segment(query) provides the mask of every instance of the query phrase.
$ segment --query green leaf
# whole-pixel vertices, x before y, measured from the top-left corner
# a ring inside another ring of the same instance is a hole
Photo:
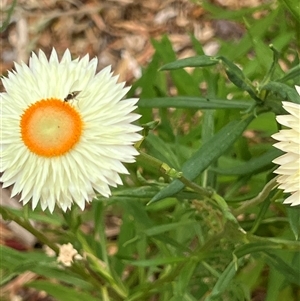
[[[178,158],[174,152],[174,148],[172,148],[171,144],[167,143],[162,139],[158,136],[151,133],[146,137],[145,142],[146,144],[150,154],[156,158],[176,169],[178,169],[180,165]]]
[[[51,283],[47,281],[34,281],[27,284],[25,285],[28,287],[34,288],[40,291],[45,291],[59,301],[97,301],[100,299],[94,297],[90,294],[81,292],[79,291],[74,287],[66,287],[61,285],[57,283]]]
[[[187,257],[181,257],[178,256],[174,257],[158,258],[146,260],[137,260],[127,261],[125,262],[131,265],[145,267],[155,266],[169,264],[180,263],[185,261],[189,261]]]
[[[300,104],[300,97],[297,92],[295,88],[292,88],[287,85],[283,83],[271,81],[269,83],[262,87],[262,89],[275,93],[278,93],[282,99],[283,100],[289,100],[295,103],[296,103]]]
[[[132,188],[119,189],[114,191],[113,196],[114,197],[119,197],[122,201],[122,198],[128,198],[132,200],[134,198],[140,198],[138,199],[144,198],[148,198],[150,197],[160,189],[155,185],[150,185],[152,186],[144,186]]]
[[[300,230],[300,208],[294,207],[288,207],[287,210],[287,214],[290,225],[296,240],[300,239],[299,238]]]
[[[297,22],[300,23],[300,2],[297,0],[281,0],[281,1],[288,9],[294,17]]]
[[[230,40],[226,45],[225,43],[219,51],[224,56],[232,60],[239,61],[237,60],[243,61],[252,50],[252,44],[250,35],[247,31],[237,44],[233,44]],[[258,19],[251,23],[251,34],[255,36],[257,39],[266,40],[269,35],[269,29],[275,24],[278,13],[280,9],[271,7],[273,9],[267,9],[269,13],[262,18]],[[257,60],[248,60],[248,63],[252,66],[258,65],[256,69],[261,67],[257,64]],[[227,9],[227,13],[239,13],[244,10],[240,10],[228,11]],[[245,20],[245,15],[243,15],[241,21],[243,24]],[[258,75],[256,70],[255,74],[257,74],[256,76],[261,76]],[[223,15],[221,18],[224,19]],[[204,1],[204,3],[208,1]],[[269,6],[270,4],[266,5]]]
[[[299,285],[300,273],[299,267],[293,267],[288,264],[282,259],[280,257],[273,253],[264,252],[264,256],[267,263],[269,265],[275,268],[279,273],[284,275],[286,280],[297,285]]]
[[[149,98],[157,96],[157,86],[163,85],[164,81],[165,74],[157,72],[157,70],[159,67],[161,59],[158,53],[155,53],[152,58],[151,62],[149,63],[147,67],[144,71],[142,77],[135,82],[132,87],[128,94],[128,97],[133,97],[137,89],[142,89],[140,96],[141,97]],[[139,113],[141,114],[140,123],[146,123],[152,120],[152,111],[148,109],[144,109],[140,108]]]
[[[213,18],[215,19],[228,20],[232,21],[235,20],[240,22],[241,21],[248,15],[252,15],[255,11],[259,11],[265,9],[270,9],[270,3],[255,6],[251,6],[244,8],[242,8],[242,7],[237,10],[227,9],[226,7],[222,7],[218,5],[211,4],[211,1],[202,1],[201,4],[205,11],[211,13]],[[236,46],[234,43],[232,47],[233,50]],[[259,20],[254,20],[257,21]]]
[[[247,91],[252,98],[258,101],[261,101],[257,96],[250,82],[246,77],[241,69],[226,58],[222,56],[218,57],[224,64],[226,73],[230,81],[239,88],[243,90],[243,91]]]
[[[278,272],[276,269],[271,266],[269,269],[268,274],[268,278],[267,289],[265,299],[264,301],[284,300],[294,300],[292,299],[279,299],[279,292],[283,290],[282,289],[286,282],[283,275],[279,273]]]
[[[184,221],[167,224],[152,227],[144,231],[144,233],[148,236],[152,236],[156,235],[173,230],[177,229],[180,227],[189,227],[197,223],[195,220],[187,220],[189,221]]]
[[[143,231],[146,229],[150,228],[155,226],[153,221],[148,215],[145,209],[144,205],[139,202],[132,202],[132,198],[131,200],[121,201],[122,205],[124,206],[124,210],[126,210],[126,214],[130,215],[134,220],[136,228],[136,234],[137,234],[135,238],[130,241],[135,242],[143,237],[144,235]],[[155,236],[155,239],[164,242],[165,244],[169,244],[183,251],[188,251],[188,246],[179,244],[178,241],[177,241],[173,239],[169,236],[164,234],[160,234]],[[130,243],[127,240],[126,244]]]
[[[200,92],[198,88],[198,84],[195,80],[193,76],[189,74],[183,69],[175,70],[169,72],[171,77],[180,95],[200,95]],[[176,55],[172,47],[172,45],[168,38],[169,37],[164,36],[160,42],[153,40],[152,42],[154,47],[164,63],[172,62],[176,60]]]
[[[274,60],[272,65],[272,57],[271,53],[270,48],[266,43],[265,41],[260,38],[256,36],[256,34],[251,31],[251,26],[248,30],[248,32],[251,42],[253,46],[253,49],[257,57],[257,60],[260,68],[266,73],[268,77],[273,76],[270,74],[273,74],[275,65],[276,65],[277,61]],[[273,73],[272,70],[266,71],[271,67],[269,66],[273,66],[270,68],[273,69]],[[277,58],[277,52],[275,58],[276,60]],[[273,59],[274,57],[274,51],[273,53]]]
[[[0,255],[1,253],[0,267],[8,268],[9,269],[16,272],[21,272],[27,269],[30,269],[36,266],[36,262],[40,262],[41,264],[45,264],[49,263],[53,261],[53,258],[48,257],[45,253],[40,252],[36,251],[28,252],[21,252],[5,246],[4,245],[0,245]]]
[[[11,5],[7,11],[7,15],[5,20],[3,21],[2,22],[2,26],[0,28],[0,32],[4,32],[7,28],[9,24],[15,8],[17,3],[17,0],[13,0],[13,3],[12,1]],[[2,18],[3,16],[3,12],[1,8],[2,14]]]
[[[183,175],[188,179],[192,181],[204,171],[207,167],[224,153],[240,136],[252,120],[254,116],[250,116],[240,120],[234,120],[229,123],[225,126],[215,135],[196,152],[189,160],[185,162],[182,168]],[[184,184],[178,180],[175,180],[165,188],[155,195],[150,202],[154,202],[173,195],[179,192],[184,186]]]
[[[186,262],[185,265],[179,273],[177,282],[174,288],[176,294],[180,296],[178,297],[182,296],[189,291],[189,286],[191,282],[193,275],[194,271],[198,265],[198,263],[194,261],[188,261],[190,262]],[[181,301],[187,299],[177,299]]]
[[[277,81],[284,82],[288,81],[289,80],[294,79],[299,80],[300,74],[300,65],[298,65],[289,70],[287,72],[284,76],[277,80]]]
[[[48,212],[41,212],[37,210],[35,211],[29,211],[28,217],[30,220],[34,220],[40,222],[49,223],[47,224],[52,224],[55,226],[61,226],[64,222],[61,216],[56,214],[52,214]],[[6,207],[5,210],[9,210],[7,211],[14,213],[12,214],[18,217],[24,217],[24,212],[22,208],[21,209],[17,209],[11,208]],[[2,211],[1,214],[3,214]]]
[[[171,107],[178,108],[207,109],[240,109],[247,110],[253,105],[253,101],[235,100],[222,99],[208,98],[197,97],[185,96],[177,96],[173,97],[148,98],[141,98],[138,103],[138,106],[142,108],[151,108],[155,107],[160,108],[167,108]]]
[[[265,241],[261,241],[259,242],[253,242],[241,245],[242,246],[237,247],[235,251],[234,250],[234,255],[238,258],[244,257],[245,256],[249,254],[253,254],[259,252],[261,252],[269,250],[275,250],[282,249],[282,246],[279,244],[274,243],[276,242]]]
[[[78,278],[76,274],[74,274],[70,271],[62,270],[61,268],[51,265],[53,266],[47,266],[42,264],[38,264],[40,265],[33,266],[30,270],[35,273],[42,276],[49,278],[55,279],[71,285],[75,285],[78,288],[85,289],[91,289],[92,285],[88,282],[83,279]]]
[[[237,262],[234,260],[229,264],[219,278],[212,290],[210,294],[204,299],[205,301],[220,300],[219,298],[220,294],[227,290],[230,286],[230,283],[235,275],[236,275],[237,270],[236,266]],[[240,261],[239,259],[238,264]]]
[[[243,175],[257,173],[261,170],[273,166],[272,160],[273,160],[278,157],[282,154],[282,151],[278,150],[279,149],[272,148],[264,154],[259,157],[255,158],[253,158],[247,162],[243,164],[241,164],[237,166],[226,168],[212,168],[213,171],[220,174],[233,175]]]
[[[53,264],[54,258],[49,257],[44,253],[35,251],[29,252],[20,252],[5,246],[0,246],[0,250],[1,258],[0,264],[1,268],[5,268],[10,270],[14,274],[19,274],[25,271],[31,271],[37,274],[42,276],[59,280],[63,281],[67,283],[75,285],[84,289],[90,288],[91,285],[87,282],[79,278],[74,274],[70,271],[60,269],[56,264]]]
[[[1,268],[6,268],[12,271],[16,266],[22,263],[22,261],[26,260],[26,253],[17,251],[11,248],[7,247],[3,245],[0,245],[0,252],[1,256],[0,265]]]
[[[219,61],[217,57],[203,55],[199,56],[191,57],[187,58],[178,60],[164,65],[159,69],[160,71],[165,70],[172,70],[179,69],[187,67],[203,67],[215,65],[219,63]]]

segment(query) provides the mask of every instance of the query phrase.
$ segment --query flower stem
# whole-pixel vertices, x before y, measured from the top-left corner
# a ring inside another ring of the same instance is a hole
[[[249,208],[257,205],[263,202],[268,196],[271,190],[276,187],[277,183],[276,182],[276,177],[275,177],[268,182],[260,193],[255,197],[249,200],[243,202],[243,204],[238,208],[233,211],[233,214],[236,216],[243,213]]]
[[[146,164],[166,175],[172,178],[175,178],[181,181],[185,186],[190,188],[196,192],[203,196],[210,197],[213,195],[213,192],[198,185],[185,177],[182,172],[180,172],[170,166],[164,162],[145,153],[141,151],[140,150],[140,155],[139,157],[141,161],[146,162]]]
[[[39,241],[45,244],[58,254],[59,250],[58,246],[50,241],[49,240],[45,235],[32,226],[30,222],[27,217],[23,218],[19,217],[7,208],[2,206],[0,206],[0,212],[2,216],[5,220],[10,220],[15,222],[35,236]]]

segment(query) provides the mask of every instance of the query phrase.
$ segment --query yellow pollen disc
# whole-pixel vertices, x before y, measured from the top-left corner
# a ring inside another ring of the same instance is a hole
[[[22,139],[24,143],[30,151],[40,156],[47,157],[61,156],[70,150],[80,139],[83,127],[83,122],[80,115],[73,107],[59,99],[52,98],[50,99],[43,99],[35,103],[27,108],[21,117],[20,126]]]

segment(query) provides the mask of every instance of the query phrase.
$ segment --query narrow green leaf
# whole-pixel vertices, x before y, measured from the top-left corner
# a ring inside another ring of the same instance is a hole
[[[205,299],[205,301],[218,300],[220,300],[215,298],[217,298],[221,295],[220,294],[227,290],[230,285],[229,285],[233,278],[236,274],[237,270],[236,269],[236,261],[232,261],[226,268],[219,278],[212,290],[210,294]]]
[[[138,106],[142,108],[151,108],[155,107],[160,108],[167,108],[171,107],[176,108],[181,108],[204,109],[240,109],[247,110],[253,105],[253,101],[233,100],[223,99],[203,98],[199,97],[183,96],[178,96],[174,97],[146,98],[141,98],[138,103]]]
[[[232,21],[235,20],[240,22],[241,21],[248,15],[252,15],[256,11],[262,11],[263,9],[267,9],[266,10],[270,9],[270,3],[267,2],[267,3],[255,6],[250,6],[245,8],[241,8],[237,10],[232,10],[225,7],[220,7],[222,6],[218,5],[211,4],[211,1],[205,1],[201,2],[201,7],[203,7],[205,11],[210,12],[213,18],[215,19],[228,20]],[[232,45],[233,48],[236,45]]]
[[[187,220],[189,221],[185,221],[167,224],[156,226],[148,229],[143,232],[148,236],[152,236],[156,235],[173,230],[177,229],[180,227],[189,227],[197,223],[195,220]]]
[[[276,242],[264,241],[259,241],[261,242],[256,242],[244,244],[236,248],[235,252],[234,250],[234,255],[238,258],[244,257],[245,256],[249,254],[253,254],[259,252],[261,252],[269,250],[275,250],[282,249],[282,246],[279,244],[274,243]]]
[[[298,65],[294,67],[288,71],[287,72],[284,76],[277,80],[278,81],[283,82],[287,82],[289,80],[294,79],[299,80],[300,76],[300,65]]]
[[[12,1],[11,5],[7,11],[7,15],[5,20],[3,21],[2,22],[2,26],[0,28],[0,32],[4,32],[7,28],[10,22],[12,16],[14,12],[17,2],[17,0],[13,0],[13,3]],[[2,12],[2,18],[3,16],[3,10]],[[1,11],[3,9],[2,7]]]
[[[287,85],[283,83],[277,82],[271,81],[273,82],[270,82],[261,88],[263,89],[274,93],[278,93],[283,99],[281,100],[289,100],[295,103],[300,103],[300,97],[297,92],[295,88],[292,88]]]
[[[43,212],[41,215],[41,212],[37,210],[35,211],[31,211],[30,209],[28,217],[31,220],[33,220],[50,224],[52,224],[55,226],[61,226],[63,223],[64,222],[61,216],[52,214],[47,212]],[[5,207],[3,209],[8,211],[12,213],[16,216],[18,217],[22,217],[24,216],[24,212],[23,209],[17,209]],[[2,216],[3,214],[1,207],[0,209]]]
[[[136,227],[136,232],[139,234],[143,233],[142,231],[149,228],[154,227],[154,223],[152,219],[150,219],[150,218],[145,210],[145,209],[144,205],[139,202],[132,202],[132,199],[127,201],[126,202],[122,201],[125,211],[126,209],[126,214],[127,214],[131,215],[134,219],[134,220]],[[173,239],[169,236],[164,234],[160,234],[155,237],[156,240],[159,240],[165,243],[165,244],[169,244],[179,249],[179,250],[186,251],[188,250],[188,246],[179,244],[178,241],[177,241]],[[139,236],[138,239],[140,239]]]
[[[171,144],[167,143],[162,139],[158,136],[151,133],[146,137],[145,142],[146,144],[150,154],[156,158],[176,169],[180,168],[180,163],[178,159],[178,158],[174,152],[174,149]],[[151,164],[151,162],[148,163]]]
[[[259,66],[263,72],[267,74],[266,75],[267,77],[271,77],[272,75],[277,62],[273,61],[272,63],[272,57],[271,53],[270,48],[265,42],[265,41],[261,39],[256,36],[255,32],[252,32],[251,27],[248,30],[248,32],[251,42],[253,46],[253,51],[255,52]],[[274,54],[273,57],[274,59]]]
[[[40,291],[44,291],[59,301],[96,301],[100,298],[96,298],[91,295],[87,293],[84,293],[79,291],[73,287],[66,287],[61,285],[57,283],[51,283],[47,281],[34,281],[27,284],[25,285],[28,287],[34,288]]]
[[[262,199],[264,199],[262,203],[258,208],[259,212],[258,210],[257,216],[253,223],[250,231],[251,233],[255,233],[263,221],[269,209],[271,203],[270,199],[271,201],[272,196],[274,196],[275,192],[275,190],[271,190],[270,193],[267,189],[268,196],[264,198]]]
[[[180,272],[177,279],[178,279],[174,289],[179,296],[182,296],[189,291],[189,286],[191,282],[192,277],[195,270],[198,266],[198,262],[192,261],[188,261],[190,262],[186,262],[185,265]],[[181,301],[187,299],[178,299]],[[193,299],[189,299],[187,300],[191,300]]]
[[[233,46],[232,42],[224,43],[221,49],[222,54],[228,58],[228,59],[238,61],[238,60],[243,61],[249,52],[252,51],[252,44],[249,33],[247,31],[243,36],[238,43]],[[251,31],[252,35],[255,35],[257,39],[266,40],[266,36],[268,36],[269,29],[276,21],[277,16],[280,10],[279,8],[272,8],[273,9],[268,9],[268,14],[263,17],[265,18],[256,19],[251,25]],[[235,10],[233,11],[227,10],[222,16],[221,18],[224,19],[223,15],[227,13],[232,13],[234,14],[238,12],[240,13],[244,10]],[[244,14],[241,20],[241,23],[244,23],[245,19],[245,15]],[[254,66],[256,61],[253,60],[249,63]],[[209,2],[207,1],[203,1],[203,4]],[[267,4],[268,7],[271,4]],[[259,6],[256,7],[259,8]]]
[[[160,73],[157,71],[159,67],[161,59],[159,54],[155,53],[152,58],[150,63],[147,66],[143,73],[142,77],[133,83],[132,87],[128,94],[128,97],[134,97],[137,89],[141,89],[140,97],[150,98],[157,96],[157,88],[164,80],[165,74]],[[144,109],[140,108],[139,113],[141,114],[140,123],[146,123],[150,120],[152,120],[152,111],[148,109]]]
[[[153,203],[150,205],[146,207],[146,211],[149,212],[153,213],[161,211],[165,211],[166,212],[170,210],[175,207],[175,205],[179,202],[174,198],[168,198],[163,200],[162,200],[159,202]]]
[[[228,168],[212,168],[213,171],[220,174],[233,175],[243,175],[257,173],[261,170],[272,166],[272,160],[273,160],[278,157],[282,154],[282,151],[278,150],[279,149],[272,148],[267,152],[259,157],[255,158],[254,158],[243,164],[236,166]]]
[[[222,56],[220,56],[220,61],[221,59],[224,64],[225,70],[228,77],[231,82],[239,88],[245,91],[247,91],[252,98],[258,101],[261,101],[257,96],[253,88],[250,84],[250,82],[246,77],[241,69],[226,58]]]
[[[22,263],[22,262],[26,261],[27,255],[26,257],[26,253],[15,250],[11,248],[7,247],[3,245],[0,245],[0,251],[1,257],[0,264],[0,268],[5,268],[11,270],[11,271],[15,269],[15,267]]]
[[[71,285],[75,285],[78,288],[84,289],[84,290],[92,288],[92,284],[87,281],[84,279],[78,278],[78,276],[74,273],[70,271],[64,270],[52,264],[52,265],[48,266],[41,264],[36,265],[32,266],[30,270],[35,273],[39,275],[43,276],[49,279],[56,279],[57,281],[61,281],[65,283],[67,283]]]
[[[288,9],[294,17],[297,22],[300,23],[300,2],[297,0],[281,0],[281,1]]]
[[[150,197],[159,190],[159,186],[158,188],[156,185],[153,185],[149,186],[145,186],[130,188],[119,189],[114,191],[113,193],[113,197],[126,198],[132,199],[135,198],[148,198]]]
[[[203,67],[215,65],[219,63],[219,61],[217,57],[208,56],[204,55],[200,55],[200,56],[191,57],[183,59],[178,60],[164,65],[158,70],[172,70],[179,69],[187,67]]]
[[[182,168],[183,175],[188,179],[192,181],[204,171],[207,167],[224,153],[237,139],[241,135],[253,118],[253,115],[248,117],[240,120],[234,120],[229,123],[225,126],[211,139],[200,148],[189,160],[185,162]],[[150,203],[173,195],[177,193],[184,187],[183,183],[176,179],[170,184],[153,197]]]
[[[182,257],[176,256],[177,257],[172,257],[160,258],[145,260],[139,260],[127,261],[126,259],[126,263],[136,266],[140,266],[145,267],[162,265],[167,264],[171,264],[183,262],[190,260],[186,257]]]
[[[289,299],[281,298],[280,297],[280,292],[284,291],[283,290],[283,287],[286,287],[286,281],[284,276],[278,272],[273,266],[269,267],[268,275],[268,279],[266,289],[266,295],[264,299],[264,301],[284,300],[288,301],[289,300],[293,300],[294,298]]]
[[[287,280],[294,284],[299,285],[300,273],[299,267],[293,267],[288,264],[282,259],[280,257],[273,253],[264,252],[266,262],[271,266],[275,268],[278,272],[284,275],[286,279]]]
[[[290,225],[296,240],[300,239],[299,238],[300,230],[300,212],[299,208],[295,207],[288,207],[287,210],[287,214]]]
[[[207,141],[208,141],[214,136],[215,132],[215,110],[207,110],[203,112],[203,123],[201,133],[202,141],[204,145]],[[206,171],[205,169],[202,179],[202,185],[206,187],[212,187],[212,188],[216,187],[216,174],[207,169]],[[213,162],[211,166],[212,167],[217,166],[217,162]]]
[[[298,252],[300,251],[300,241],[296,241],[292,240],[273,237],[264,237],[263,240],[273,243],[277,244],[278,245],[280,249],[288,250]],[[262,240],[263,239],[259,237],[254,235],[250,235],[252,241],[257,241],[261,242]]]
[[[8,283],[19,275],[21,273],[12,273],[5,271],[6,272],[2,271],[1,270],[0,286],[2,286]]]
[[[180,95],[200,95],[200,92],[198,88],[198,84],[195,80],[193,76],[189,74],[183,69],[177,70],[171,70],[170,73],[172,79]],[[153,40],[152,42],[154,47],[164,63],[168,63],[176,60],[176,55],[173,49],[170,41],[167,36],[164,36],[160,42]]]

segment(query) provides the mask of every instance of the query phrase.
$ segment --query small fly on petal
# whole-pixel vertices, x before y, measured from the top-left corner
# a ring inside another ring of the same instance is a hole
[[[75,99],[75,97],[82,91],[72,91],[74,92],[70,92],[64,99],[64,102],[67,102],[71,100]]]

